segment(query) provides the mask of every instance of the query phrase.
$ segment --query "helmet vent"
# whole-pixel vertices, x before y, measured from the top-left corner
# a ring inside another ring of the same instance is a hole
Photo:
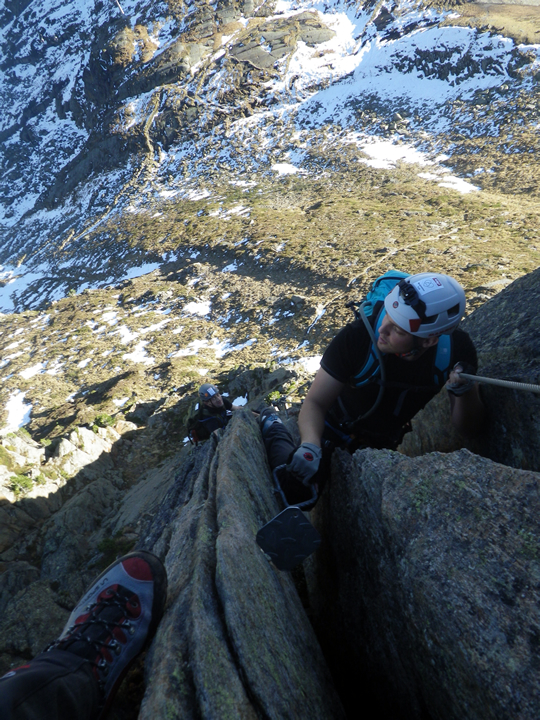
[[[460,306],[458,302],[456,305],[455,305],[447,311],[447,314],[449,318],[457,315],[460,314]]]

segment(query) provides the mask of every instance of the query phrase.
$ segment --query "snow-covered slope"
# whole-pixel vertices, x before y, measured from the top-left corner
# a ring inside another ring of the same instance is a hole
[[[454,25],[456,12],[439,11],[408,0],[393,3],[299,2],[228,3],[176,2],[37,0],[6,4],[1,12],[2,173],[0,183],[2,242],[0,307],[5,311],[38,306],[73,289],[103,285],[145,271],[170,258],[109,239],[89,242],[106,222],[172,198],[191,200],[218,196],[228,182],[252,184],[265,175],[294,172],[317,178],[331,149],[343,148],[359,162],[385,168],[400,160],[425,165],[423,177],[463,192],[476,191],[497,168],[487,166],[483,155],[456,175],[449,170],[454,158],[463,154],[458,137],[497,139],[510,124],[537,132],[538,106],[516,117],[517,101],[535,90],[534,75],[540,71],[539,46],[519,45],[495,32]]]

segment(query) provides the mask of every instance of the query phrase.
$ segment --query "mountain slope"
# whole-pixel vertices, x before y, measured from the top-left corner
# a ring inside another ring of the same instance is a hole
[[[410,2],[378,4],[242,3],[58,3],[38,0],[5,4],[2,10],[2,221],[0,309],[0,375],[4,434],[24,422],[38,440],[57,437],[104,414],[145,424],[152,412],[180,403],[179,424],[191,391],[206,379],[227,385],[247,370],[302,360],[311,369],[334,332],[352,317],[344,304],[362,297],[374,278],[390,267],[415,271],[435,269],[455,275],[467,290],[470,310],[540,263],[538,189],[533,177],[538,163],[538,45],[532,45],[536,7],[498,6],[497,18],[510,19],[508,37],[482,23],[488,6],[466,5],[441,9]],[[306,389],[299,382],[281,389],[298,399]],[[254,391],[251,377],[233,392]]]
[[[465,192],[480,188],[537,198],[536,165],[538,134],[538,45],[520,44],[491,30],[466,26],[453,10],[437,10],[412,2],[348,4],[344,3],[216,3],[69,2],[39,1],[6,4],[2,14],[2,175],[1,184],[3,240],[0,252],[4,280],[12,280],[0,295],[4,309],[33,307],[76,290],[122,280],[134,266],[147,271],[146,262],[163,263],[160,242],[145,243],[132,232],[127,239],[115,237],[114,228],[128,223],[129,214],[153,214],[173,205],[209,198],[214,202],[236,186],[263,189],[280,173],[301,173],[306,180],[316,180],[324,172],[339,178],[344,160],[354,175],[363,164],[394,166],[396,158],[427,166],[424,178]]]

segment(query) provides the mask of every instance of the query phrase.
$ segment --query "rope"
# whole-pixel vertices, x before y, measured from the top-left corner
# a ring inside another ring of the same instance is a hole
[[[468,380],[472,380],[484,384],[488,384],[520,390],[535,392],[536,393],[540,393],[540,385],[516,382],[497,379],[473,375],[464,373],[460,373],[460,377]]]

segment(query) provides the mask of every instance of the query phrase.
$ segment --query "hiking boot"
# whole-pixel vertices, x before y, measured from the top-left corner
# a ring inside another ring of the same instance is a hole
[[[153,636],[164,612],[167,590],[167,580],[165,568],[159,559],[149,552],[139,551],[121,557],[101,574],[90,587],[74,609],[59,639],[50,645],[47,650],[61,650],[87,659],[93,665],[93,672],[102,694],[100,718],[108,708],[120,683],[131,665]]]
[[[270,426],[275,423],[282,423],[282,421],[276,413],[275,407],[267,406],[262,409],[259,414],[258,420],[261,430],[262,435],[264,438],[267,433]]]

